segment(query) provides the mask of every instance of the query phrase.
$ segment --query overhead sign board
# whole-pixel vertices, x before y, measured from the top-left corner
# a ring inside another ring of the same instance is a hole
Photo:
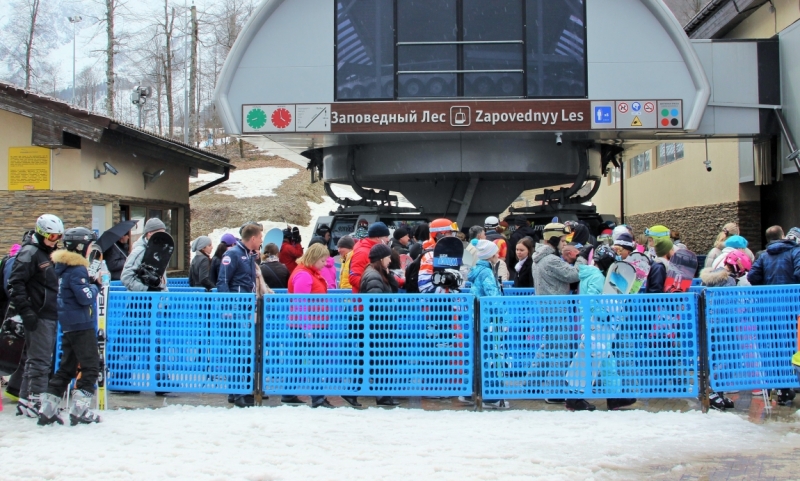
[[[489,132],[512,131],[574,131],[589,130],[591,126],[590,102],[585,100],[569,100],[547,101],[538,100],[492,101],[478,101],[459,100],[455,101],[387,102],[359,102],[324,104],[303,104],[279,106],[243,105],[242,133],[283,132],[377,133],[429,132]],[[292,113],[292,122],[277,126],[270,122],[271,114],[277,106]]]
[[[21,190],[49,190],[51,182],[51,150],[40,147],[10,147],[8,157],[8,191]]]
[[[615,101],[617,110],[616,125],[617,130],[633,129],[648,130],[655,130],[657,127],[657,115],[655,111],[656,100],[630,100],[626,101]]]

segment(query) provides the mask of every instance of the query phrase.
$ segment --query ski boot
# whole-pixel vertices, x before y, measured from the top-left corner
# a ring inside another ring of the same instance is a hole
[[[727,407],[724,396],[721,395],[721,393],[713,392],[709,395],[709,407],[716,410],[724,411]]]
[[[60,411],[61,398],[55,395],[48,393],[43,393],[41,396],[41,406],[38,415],[38,424],[42,426],[48,425],[56,423],[63,425],[64,421],[59,417]]]
[[[784,389],[780,389],[776,390],[777,404],[781,406],[791,406],[792,402],[795,397],[795,394],[793,390],[789,388]]]
[[[609,411],[615,410],[619,410],[621,408],[630,406],[636,403],[636,398],[611,398],[607,400],[607,407]]]
[[[582,399],[568,399],[565,403],[566,409],[570,411],[594,411],[596,408],[596,406]]]
[[[17,408],[16,413],[17,416],[23,416],[31,418],[38,418],[38,413],[40,406],[40,395],[29,395],[28,399],[20,398],[17,404]]]
[[[83,390],[73,390],[69,410],[71,425],[97,423],[101,422],[101,418],[97,414],[90,410],[91,401],[93,397],[93,394]]]

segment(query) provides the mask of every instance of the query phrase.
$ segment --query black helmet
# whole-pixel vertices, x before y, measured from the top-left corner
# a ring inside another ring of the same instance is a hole
[[[84,255],[92,242],[96,241],[97,238],[95,233],[91,230],[84,227],[75,227],[66,230],[63,237],[63,242],[65,247],[68,251],[72,251]]]
[[[616,254],[611,247],[605,245],[601,245],[595,249],[593,260],[595,266],[599,268],[603,274],[606,274],[611,265],[615,262],[616,258]]]

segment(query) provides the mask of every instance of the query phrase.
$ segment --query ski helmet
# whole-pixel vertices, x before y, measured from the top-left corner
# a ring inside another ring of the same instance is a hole
[[[745,252],[738,250],[730,251],[725,258],[724,264],[731,267],[731,269],[735,277],[739,278],[746,274],[752,268],[752,262],[749,257]]]
[[[606,245],[601,245],[595,249],[593,260],[595,266],[597,267],[605,274],[616,259],[616,254],[612,248]]]
[[[800,242],[800,228],[796,227],[792,227],[786,236],[786,240],[790,240],[796,243]]]
[[[490,216],[485,219],[484,226],[485,230],[496,230],[496,229],[499,225],[500,221],[499,220],[496,216]]]
[[[65,248],[70,251],[85,255],[89,247],[96,239],[96,234],[92,231],[84,227],[78,227],[65,230],[63,241]]]
[[[458,231],[456,224],[445,218],[441,218],[435,220],[431,222],[429,227],[431,240],[436,240],[442,237]]]
[[[47,238],[52,235],[64,235],[64,225],[60,218],[51,214],[44,214],[37,219],[35,230],[37,234],[44,238]]]

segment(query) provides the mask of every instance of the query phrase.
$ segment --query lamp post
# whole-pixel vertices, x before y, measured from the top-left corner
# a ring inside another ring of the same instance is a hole
[[[76,24],[82,20],[82,16],[69,16],[68,19],[73,26],[73,72],[72,95],[72,104],[75,105],[76,76]]]

